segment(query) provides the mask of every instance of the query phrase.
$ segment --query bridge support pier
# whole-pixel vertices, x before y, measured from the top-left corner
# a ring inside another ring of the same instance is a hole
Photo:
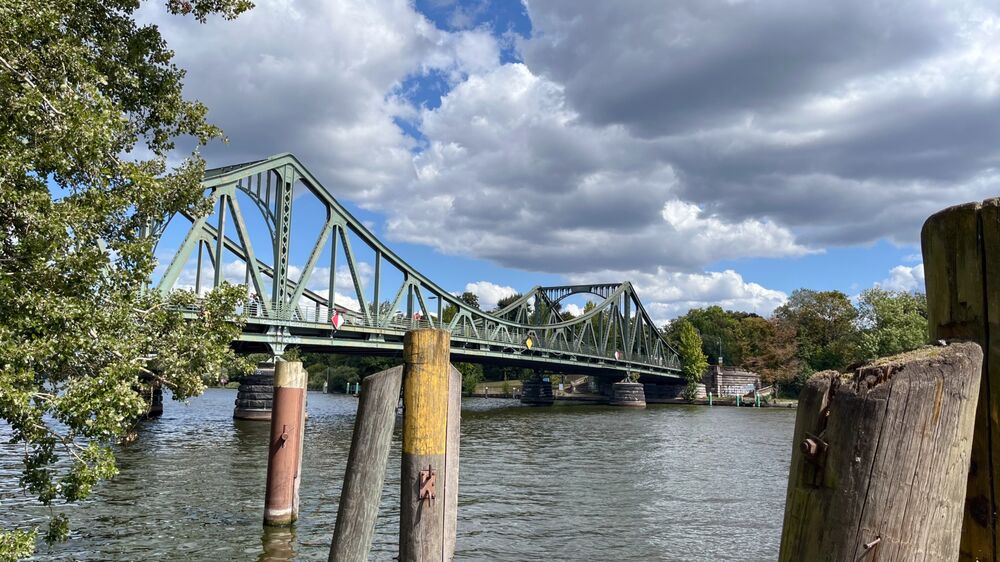
[[[635,407],[644,408],[646,405],[644,388],[642,384],[633,382],[617,382],[612,385],[612,396],[610,404],[614,406]]]
[[[257,368],[253,375],[245,378],[240,382],[233,417],[239,419],[258,421],[269,421],[271,417],[274,377],[275,368],[273,363],[263,362],[258,364]]]
[[[532,380],[522,382],[522,394],[520,400],[522,404],[538,406],[548,406],[554,404],[554,398],[551,381],[547,378],[543,378],[538,372]]]
[[[150,389],[146,392],[143,393],[143,397],[149,405],[147,412],[142,416],[147,419],[161,417],[163,414],[163,395],[161,386],[157,383],[152,383]]]

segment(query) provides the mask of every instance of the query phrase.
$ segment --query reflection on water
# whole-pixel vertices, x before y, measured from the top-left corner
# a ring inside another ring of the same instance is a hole
[[[293,528],[289,527],[283,528],[264,528],[261,536],[262,550],[261,554],[257,559],[258,562],[282,562],[295,559],[295,544],[296,536]]]
[[[790,410],[655,406],[640,410],[595,406],[525,408],[511,401],[468,399],[463,404],[461,484],[457,556],[458,560],[773,560],[777,556],[794,413]],[[186,405],[167,401],[163,418],[146,423],[137,442],[120,452],[121,475],[99,487],[91,500],[69,509],[74,530],[71,540],[50,550],[40,548],[39,560],[325,560],[328,554],[357,401],[347,396],[310,393],[301,490],[300,520],[293,529],[262,530],[268,423],[232,420],[234,390],[213,389]],[[18,453],[8,445],[0,445],[0,525],[8,526],[44,520],[45,512],[33,506],[17,491]],[[399,476],[399,432],[397,428],[371,560],[392,560],[396,553]]]

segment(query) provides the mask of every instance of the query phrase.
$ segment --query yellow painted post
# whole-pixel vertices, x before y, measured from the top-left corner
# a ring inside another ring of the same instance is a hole
[[[400,562],[419,562],[444,561],[452,556],[445,553],[451,542],[445,538],[447,495],[446,457],[447,453],[449,400],[450,389],[450,333],[444,330],[418,329],[406,333],[404,340],[404,374],[403,389],[404,409],[401,477],[399,558]]]

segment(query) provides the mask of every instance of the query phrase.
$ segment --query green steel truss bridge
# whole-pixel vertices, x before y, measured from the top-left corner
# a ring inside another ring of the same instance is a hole
[[[453,360],[508,365],[547,371],[621,377],[630,372],[649,379],[673,382],[681,376],[678,355],[659,333],[629,282],[535,288],[500,310],[486,313],[466,304],[402,260],[344,208],[292,154],[280,154],[267,159],[207,170],[202,184],[215,209],[209,217],[169,217],[153,227],[151,234],[160,238],[171,221],[191,222],[157,287],[164,294],[175,289],[189,263],[195,260],[194,289],[222,284],[226,254],[242,262],[249,298],[239,312],[248,316],[245,328],[235,345],[241,350],[282,354],[287,346],[298,346],[301,350],[391,355],[401,352],[404,332],[423,326],[450,330]],[[311,193],[309,214],[325,213],[325,222],[313,239],[293,240],[293,206],[300,217],[305,192]],[[558,313],[561,302],[574,295],[594,296],[595,305],[580,316],[566,320]],[[311,246],[305,265],[299,269],[290,264],[291,244]],[[253,245],[250,219],[266,224],[266,244]],[[352,307],[333,300],[337,290],[350,296]],[[330,288],[324,294],[308,289],[315,281]],[[329,279],[313,279],[321,269]],[[363,253],[371,258],[371,264],[358,257]]]

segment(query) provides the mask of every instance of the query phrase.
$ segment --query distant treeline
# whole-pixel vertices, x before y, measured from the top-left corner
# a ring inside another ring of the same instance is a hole
[[[819,291],[800,289],[793,292],[788,301],[767,318],[751,313],[724,310],[718,306],[692,309],[663,328],[667,339],[679,347],[679,335],[685,322],[691,323],[701,337],[702,351],[713,365],[721,355],[725,364],[744,367],[760,374],[765,384],[776,384],[793,394],[812,373],[829,369],[843,370],[857,363],[910,350],[927,343],[928,337],[926,295],[873,288],[862,292],[855,303],[841,291]]]
[[[718,306],[691,309],[662,328],[665,337],[682,353],[685,363],[691,362],[690,338],[686,345],[680,340],[687,322],[700,337],[702,359],[714,365],[721,357],[725,365],[740,366],[759,373],[765,384],[776,384],[786,393],[796,394],[804,381],[813,373],[829,369],[843,370],[856,363],[913,349],[928,342],[926,298],[924,294],[872,288],[862,292],[855,303],[843,292],[800,289],[793,292],[788,301],[767,318],[753,313],[725,310]],[[348,383],[357,383],[366,376],[400,364],[401,358],[302,352],[301,358],[309,374],[309,389],[321,389],[326,380],[332,392],[343,392]],[[463,387],[470,392],[482,381],[526,379],[532,375],[530,370],[464,363],[456,363],[463,376]],[[474,294],[465,292],[460,298],[477,309],[479,304]],[[515,294],[497,303],[496,310],[520,296]],[[559,314],[565,321],[573,317],[568,311],[560,310]],[[446,309],[444,316],[454,315],[454,311]],[[293,349],[287,357],[299,357]],[[585,311],[595,306],[588,302]]]

